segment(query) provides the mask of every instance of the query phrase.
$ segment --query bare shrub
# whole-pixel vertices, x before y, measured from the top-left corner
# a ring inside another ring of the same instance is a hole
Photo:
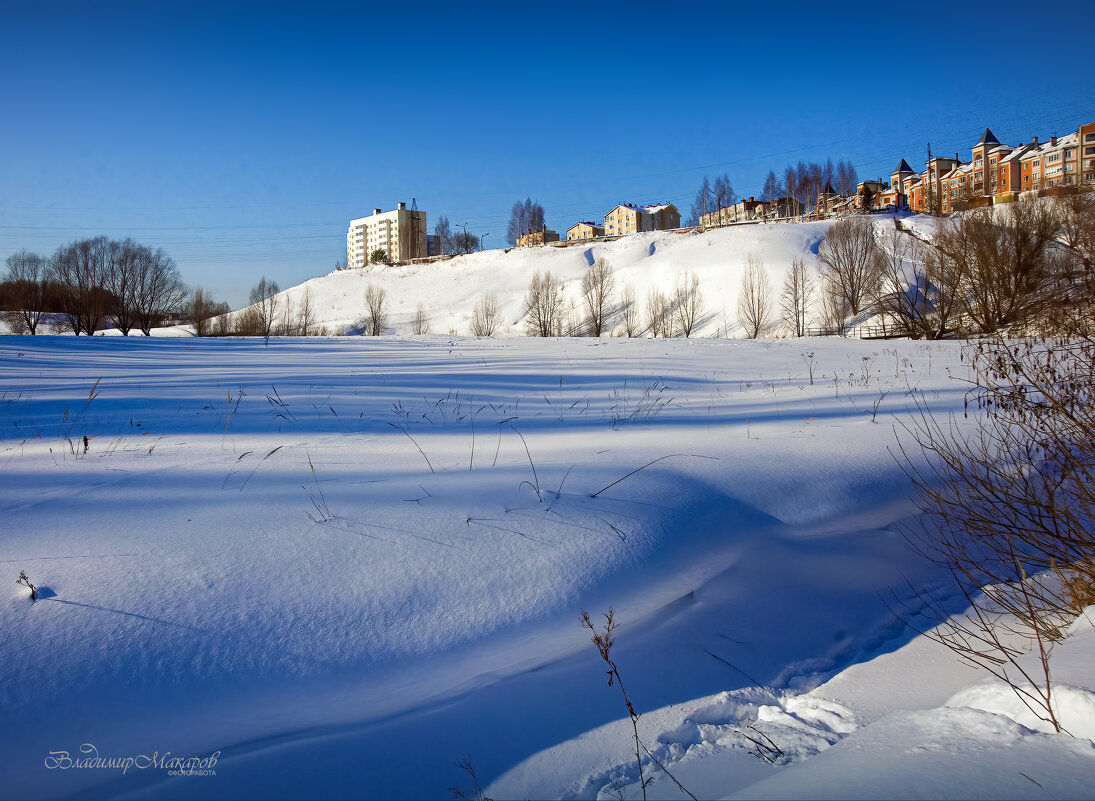
[[[583,275],[581,287],[585,310],[585,329],[590,336],[600,337],[607,327],[607,313],[612,293],[615,287],[615,279],[609,262],[603,258],[598,258]]]
[[[232,315],[229,325],[232,334],[239,336],[267,336],[266,323],[260,310],[253,305],[248,307]]]
[[[672,309],[669,298],[659,289],[652,285],[648,291],[646,310],[647,328],[650,332],[652,337],[657,338],[658,336],[667,337],[672,336],[673,328]]]
[[[693,273],[687,272],[675,281],[673,294],[669,303],[671,308],[676,330],[684,334],[685,338],[689,338],[702,313],[703,305],[703,298],[700,289],[700,279]]]
[[[784,322],[794,337],[804,337],[807,332],[807,321],[809,310],[813,303],[815,288],[803,258],[794,258],[785,275],[782,293],[780,297],[780,309]]]
[[[37,587],[31,583],[25,572],[21,570],[16,582],[18,584],[28,587],[31,593],[31,600],[33,601],[37,600]]]
[[[738,320],[745,332],[746,338],[755,339],[768,329],[772,322],[773,313],[772,304],[772,290],[760,257],[750,254],[747,260],[747,265],[743,276],[737,304]]]
[[[526,332],[531,336],[539,336],[543,337],[562,336],[564,320],[564,310],[562,286],[559,282],[549,271],[542,274],[537,270],[531,281],[524,302],[524,308],[526,316]]]
[[[644,800],[647,796],[647,787],[653,780],[653,772],[648,776],[643,764],[643,754],[672,781],[683,792],[696,801],[696,797],[686,790],[654,755],[640,738],[638,730],[639,713],[637,713],[625,689],[618,667],[612,658],[611,652],[614,645],[614,635],[618,625],[614,619],[614,612],[611,608],[604,614],[605,622],[602,630],[598,630],[587,612],[583,610],[580,614],[580,624],[593,633],[592,641],[602,659],[608,667],[609,686],[615,685],[619,688],[625,704],[633,730],[634,753],[640,786]]]
[[[382,335],[387,326],[388,315],[386,307],[387,295],[386,290],[370,283],[365,291],[364,298],[367,314],[365,326],[365,334],[372,336],[378,336]]]
[[[1059,197],[1054,203],[1054,212],[1060,224],[1059,239],[1079,260],[1085,272],[1095,271],[1095,191],[1082,190]]]
[[[310,287],[305,287],[305,290],[301,298],[298,309],[296,324],[296,328],[298,335],[307,337],[315,334],[317,322],[315,309],[310,294]]]
[[[418,304],[412,323],[412,333],[416,335],[422,335],[428,333],[430,329],[430,323],[429,318],[422,304]]]
[[[925,602],[940,627],[927,634],[1007,682],[1031,712],[1060,731],[1054,704],[1048,654],[1075,613],[1076,596],[1095,581],[1095,361],[1095,340],[1078,337],[1053,340],[1008,341],[1001,338],[984,339],[966,349],[978,381],[967,402],[980,417],[974,433],[964,433],[954,423],[943,425],[924,410],[912,434],[922,459],[907,462],[929,525],[909,536],[923,553],[947,569],[971,606],[965,617],[950,619],[937,603]],[[1027,669],[1017,658],[1024,649],[1013,642],[1017,635],[1037,650],[1036,670]]]
[[[641,335],[642,327],[634,287],[625,285],[621,292],[621,299],[619,313],[623,332],[628,337],[636,337]]]
[[[214,315],[214,304],[211,296],[204,288],[199,287],[194,290],[189,302],[189,315],[196,335],[200,337],[209,335],[209,321]]]
[[[268,280],[263,276],[258,283],[249,292],[249,305],[238,324],[241,334],[252,336],[263,336],[268,343],[270,337],[276,324],[280,289],[276,281]]]
[[[492,293],[487,293],[474,305],[471,326],[471,335],[478,337],[489,337],[493,335],[501,324],[502,319],[496,296]]]

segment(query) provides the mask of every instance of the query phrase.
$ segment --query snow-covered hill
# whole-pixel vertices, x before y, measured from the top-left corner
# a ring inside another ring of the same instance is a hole
[[[371,265],[362,269],[337,271],[284,290],[278,298],[282,308],[299,308],[307,291],[318,325],[335,335],[359,330],[366,313],[363,293],[370,284],[386,290],[390,315],[387,334],[410,335],[419,304],[424,308],[432,334],[468,335],[475,304],[488,292],[497,298],[503,321],[497,335],[525,334],[523,300],[535,272],[549,272],[563,283],[567,305],[575,304],[575,322],[581,321],[581,277],[594,260],[605,257],[613,269],[617,286],[616,303],[624,286],[633,288],[640,308],[644,306],[651,287],[670,294],[676,281],[689,273],[699,279],[704,308],[694,336],[734,336],[738,331],[736,305],[745,267],[750,256],[761,259],[774,289],[778,290],[793,259],[798,257],[815,266],[817,249],[831,221],[810,223],[738,225],[701,232],[652,232],[594,244],[490,250],[436,262],[401,266]],[[878,226],[890,225],[891,216],[876,216]]]

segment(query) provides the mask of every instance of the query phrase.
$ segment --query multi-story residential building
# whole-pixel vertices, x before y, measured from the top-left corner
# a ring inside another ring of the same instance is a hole
[[[632,204],[619,204],[604,216],[604,228],[607,236],[618,236],[641,231],[640,210]]]
[[[585,221],[580,221],[566,231],[566,237],[568,241],[597,238],[605,236],[605,230],[604,226],[593,222]]]
[[[559,233],[542,226],[539,231],[529,231],[517,238],[516,247],[534,246],[538,246],[560,241]]]
[[[977,143],[972,147],[970,161],[963,163],[956,152],[953,159],[937,157],[930,160],[925,173],[911,174],[904,159],[891,176],[890,192],[899,187],[897,207],[917,212],[933,211],[946,214],[966,208],[1011,202],[1025,192],[1039,192],[1056,187],[1095,185],[1095,122],[1078,126],[1077,130],[1059,138],[1054,136],[1041,144],[1036,136],[1030,143],[1011,146],[1000,143],[990,129],[986,128]]]
[[[909,207],[911,211],[922,213],[939,213],[942,207],[942,199],[945,195],[946,189],[942,177],[961,165],[957,152],[954,158],[935,156],[925,163],[927,168],[919,177],[919,181],[916,187],[910,190],[909,196],[910,200]]]
[[[768,214],[768,204],[763,201],[758,201],[752,196],[747,199],[743,198],[736,203],[707,213],[700,216],[699,223],[701,227],[716,227],[734,223],[754,221],[765,218]]]
[[[616,236],[647,231],[676,229],[680,227],[680,215],[674,204],[665,204],[637,207],[632,204],[619,204],[604,216],[605,236]]]
[[[1054,136],[1046,143],[1038,144],[1036,139],[1021,157],[1021,191],[1037,191],[1059,186],[1095,185],[1095,122],[1079,126],[1078,130],[1060,138]]]
[[[865,209],[869,200],[871,208],[881,208],[892,203],[892,198],[886,196],[889,187],[881,181],[875,180],[865,180],[857,183],[853,206],[857,209]]]
[[[830,181],[829,181],[818,195],[815,202],[813,214],[818,217],[825,217],[836,211],[838,206],[842,205],[841,201],[846,200],[832,188]]]
[[[1032,143],[1019,145],[999,161],[996,167],[997,190],[994,199],[994,203],[1005,203],[1015,201],[1022,190],[1022,161],[1032,150],[1037,148],[1038,141],[1036,136]]]
[[[671,230],[680,228],[680,214],[674,204],[668,203],[645,206],[641,210],[649,219],[649,227],[643,230]]]
[[[414,209],[407,210],[405,202],[399,202],[396,210],[384,213],[380,208],[374,208],[372,216],[351,220],[347,234],[346,261],[347,268],[363,267],[368,264],[370,254],[379,249],[385,251],[388,261],[397,262],[428,256],[426,212]]]
[[[1081,183],[1089,185],[1095,185],[1095,121],[1085,125],[1081,125],[1078,130],[1078,134],[1081,165],[1080,169]]]
[[[791,198],[784,197],[771,201],[757,200],[752,196],[720,209],[700,216],[701,227],[716,227],[733,223],[792,218],[804,213],[804,205]]]
[[[894,208],[900,210],[905,210],[909,208],[909,191],[912,180],[916,177],[916,173],[908,164],[906,160],[902,159],[899,164],[890,175],[890,189],[894,196]]]

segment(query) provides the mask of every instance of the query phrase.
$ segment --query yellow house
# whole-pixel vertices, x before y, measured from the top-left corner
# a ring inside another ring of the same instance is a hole
[[[640,207],[630,204],[619,204],[604,216],[605,236],[618,236],[647,231],[676,229],[680,227],[680,215],[674,204],[663,204]]]
[[[640,231],[639,212],[638,208],[631,204],[619,204],[604,216],[604,227],[606,236],[619,236]]]
[[[566,237],[568,241],[574,240],[591,239],[605,236],[605,228],[601,225],[587,221],[580,221],[566,231]]]

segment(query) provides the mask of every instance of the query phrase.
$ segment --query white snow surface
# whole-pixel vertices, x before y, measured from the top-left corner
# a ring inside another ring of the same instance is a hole
[[[1060,717],[1073,736],[1054,733],[1023,709],[1012,693],[905,627],[890,606],[916,606],[918,591],[962,611],[945,578],[914,555],[899,529],[917,520],[912,488],[895,452],[920,403],[961,425],[968,373],[957,343],[691,339],[470,339],[437,334],[417,337],[273,339],[6,337],[0,339],[0,563],[10,574],[0,600],[0,698],[5,798],[421,798],[473,792],[457,762],[469,757],[488,795],[499,798],[639,797],[630,722],[577,615],[614,610],[620,626],[613,653],[651,751],[698,797],[1091,797],[1095,725],[1094,609],[1052,653]],[[484,266],[479,278],[416,277],[444,309],[475,303],[488,276],[524,288],[528,279]],[[772,268],[817,244],[815,226],[749,226],[748,231],[782,230],[763,255]],[[117,768],[117,759],[216,755],[215,775],[175,776],[156,766]],[[704,245],[704,235],[610,243],[648,253]],[[747,735],[780,747],[773,765],[752,755]],[[114,767],[63,767],[63,756],[113,760]],[[660,774],[649,797],[685,797]],[[21,569],[40,588],[40,601],[13,581]],[[329,288],[354,277],[338,273],[316,281]],[[336,296],[311,281],[313,302]]]

